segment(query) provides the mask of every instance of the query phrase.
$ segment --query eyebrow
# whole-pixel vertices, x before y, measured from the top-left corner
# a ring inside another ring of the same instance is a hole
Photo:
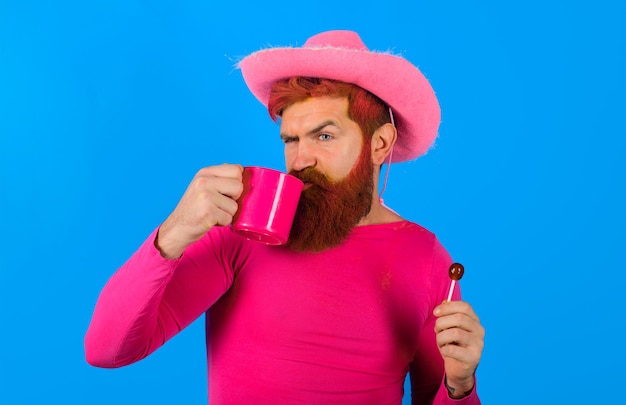
[[[337,128],[339,128],[339,126],[334,120],[330,119],[323,122],[314,128],[308,131],[307,131],[306,135],[313,135],[328,126],[333,126]],[[281,133],[280,136],[283,139],[290,139],[297,138],[297,136],[293,136],[285,133]]]

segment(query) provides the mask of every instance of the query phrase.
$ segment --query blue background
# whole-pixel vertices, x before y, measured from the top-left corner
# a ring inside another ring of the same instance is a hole
[[[173,208],[197,169],[226,162],[284,168],[278,129],[245,86],[235,63],[244,55],[267,46],[300,45],[310,36],[326,29],[356,29],[371,49],[400,53],[420,67],[435,88],[444,114],[436,146],[422,159],[392,166],[385,201],[395,210],[435,232],[456,260],[465,263],[464,296],[473,304],[487,330],[485,353],[478,373],[480,395],[484,404],[608,403],[620,396],[625,373],[621,255],[624,249],[625,100],[626,6],[620,1],[367,1],[349,2],[325,1],[279,4],[234,0],[224,3],[201,1],[64,1],[0,0],[0,363],[0,404],[38,403],[206,403],[206,378],[203,321],[199,320],[150,357],[123,369],[103,370],[85,364],[82,341],[98,294],[106,280]]]

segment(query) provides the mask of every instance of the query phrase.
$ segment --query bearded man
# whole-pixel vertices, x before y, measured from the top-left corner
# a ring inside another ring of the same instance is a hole
[[[99,367],[120,367],[144,358],[200,316],[206,313],[209,404],[401,404],[405,377],[410,372],[412,404],[479,404],[474,376],[483,348],[484,330],[470,305],[460,300],[458,283],[451,302],[446,299],[451,258],[432,233],[387,208],[377,194],[382,164],[414,159],[424,153],[436,137],[440,110],[431,87],[416,67],[398,56],[369,51],[354,31],[329,31],[310,38],[302,48],[273,48],[254,53],[239,63],[248,86],[280,124],[287,170],[305,184],[287,245],[269,246],[237,236],[228,227],[238,209],[237,201],[243,190],[241,165],[226,164],[204,168],[197,173],[175,209],[107,283],[99,298],[84,342],[88,362]]]

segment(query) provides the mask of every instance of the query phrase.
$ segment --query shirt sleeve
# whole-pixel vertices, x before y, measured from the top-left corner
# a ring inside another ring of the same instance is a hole
[[[143,359],[204,313],[232,284],[234,271],[224,246],[224,232],[209,232],[204,238],[188,247],[181,258],[174,260],[163,258],[154,244],[158,228],[144,242],[139,248],[114,274],[105,285],[96,303],[90,324],[86,333],[84,343],[87,362],[95,366],[111,368],[124,366]]]

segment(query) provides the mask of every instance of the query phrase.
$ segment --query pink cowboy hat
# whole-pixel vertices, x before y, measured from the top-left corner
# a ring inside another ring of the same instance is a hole
[[[249,90],[267,107],[271,86],[277,80],[295,76],[317,77],[337,80],[355,84],[371,92],[386,102],[393,112],[398,135],[391,162],[399,162],[411,160],[425,154],[436,138],[440,120],[440,108],[432,87],[419,69],[402,57],[386,53],[369,51],[357,33],[352,31],[338,30],[319,33],[309,38],[301,48],[285,47],[269,48],[252,53],[238,63]]]

